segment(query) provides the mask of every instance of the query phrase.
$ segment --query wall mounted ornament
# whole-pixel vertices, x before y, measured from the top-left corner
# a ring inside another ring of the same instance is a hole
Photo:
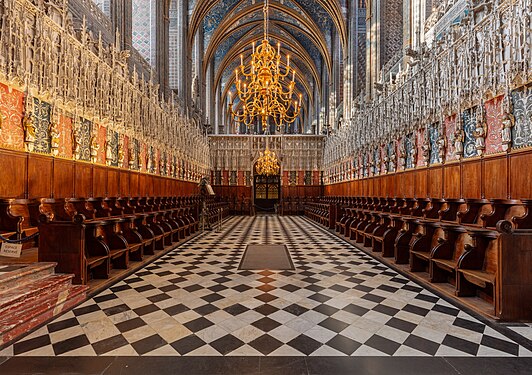
[[[505,114],[502,120],[501,130],[501,134],[502,146],[503,151],[509,151],[511,147],[512,141],[512,129],[515,124],[515,117],[510,113],[505,113]]]

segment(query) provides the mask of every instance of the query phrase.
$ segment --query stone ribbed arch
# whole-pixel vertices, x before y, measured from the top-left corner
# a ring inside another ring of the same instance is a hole
[[[286,33],[291,34],[289,30],[285,27],[287,26],[294,28],[306,35],[315,46],[321,54],[324,62],[327,67],[327,71],[331,74],[332,68],[332,58],[327,47],[326,42],[321,33],[314,31],[315,32],[310,32],[295,25],[287,22],[275,20],[271,20],[269,24],[282,28]],[[221,26],[217,28],[209,44],[204,57],[204,70],[205,72],[211,60],[214,56],[219,45],[223,43],[230,35],[228,31],[232,24],[221,23]],[[240,25],[230,31],[235,32],[247,27],[252,26],[251,30],[255,31],[255,27],[260,26],[262,29],[262,21],[256,21],[248,22]],[[275,30],[275,26],[270,29]]]
[[[344,53],[347,54],[348,38],[347,26],[345,22],[340,4],[338,0],[315,0],[330,16],[337,30]],[[189,50],[191,50],[194,42],[194,36],[202,22],[209,12],[220,0],[198,0],[190,19],[189,28],[190,32],[189,37]],[[299,7],[305,17],[302,17],[301,14],[277,2],[271,2],[270,8],[288,12],[287,10],[295,14],[295,17],[299,22],[312,24],[314,29],[321,33],[319,28],[308,14],[303,8]],[[262,2],[258,1],[258,2],[250,7],[256,12],[262,9]],[[240,13],[230,17],[231,22],[233,22],[241,17]]]

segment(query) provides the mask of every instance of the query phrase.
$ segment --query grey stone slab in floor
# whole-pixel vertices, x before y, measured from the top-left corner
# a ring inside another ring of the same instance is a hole
[[[271,245],[248,245],[241,261],[239,268],[241,270],[295,270],[294,266],[288,250],[285,245]]]

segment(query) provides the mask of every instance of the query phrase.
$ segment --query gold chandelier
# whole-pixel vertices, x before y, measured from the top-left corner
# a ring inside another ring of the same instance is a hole
[[[271,151],[267,145],[264,152],[260,152],[260,156],[256,163],[256,170],[257,174],[267,176],[278,175],[280,170],[279,161],[276,156],[275,152]]]
[[[234,111],[231,91],[229,94],[229,110],[233,118],[238,122],[250,127],[255,119],[260,119],[263,131],[268,132],[268,118],[272,117],[278,130],[284,124],[292,124],[299,115],[301,107],[302,94],[299,95],[299,100],[293,100],[296,74],[295,69],[290,69],[290,55],[286,56],[286,64],[282,64],[280,50],[280,42],[277,46],[277,52],[270,44],[268,38],[268,0],[265,0],[264,11],[264,36],[261,44],[256,49],[254,41],[252,45],[253,51],[251,57],[251,62],[248,66],[244,66],[244,58],[241,54],[241,65],[235,70],[236,82],[236,91],[242,106],[242,110]],[[286,88],[282,85],[286,82],[291,70],[292,77]],[[284,72],[282,72],[282,65],[285,65]]]

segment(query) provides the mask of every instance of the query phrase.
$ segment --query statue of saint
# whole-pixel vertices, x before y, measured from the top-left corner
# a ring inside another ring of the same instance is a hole
[[[487,128],[486,124],[481,117],[479,117],[476,123],[476,127],[473,133],[473,135],[475,138],[475,147],[477,151],[477,153],[480,157],[482,155],[485,149],[485,139],[487,135]]]
[[[53,156],[57,156],[59,153],[60,140],[61,132],[59,131],[57,123],[56,123],[52,121],[50,124],[49,128],[50,142],[51,152]]]
[[[96,135],[92,135],[90,141],[90,160],[92,163],[96,163],[98,160],[98,152],[100,148],[100,146],[98,143]]]
[[[441,163],[443,163],[445,159],[446,149],[446,138],[444,134],[440,134],[436,142],[438,149],[438,161]]]
[[[512,128],[515,124],[515,119],[513,115],[509,113],[506,113],[502,121],[501,135],[502,141],[502,147],[504,151],[508,151],[510,149],[512,142]]]
[[[461,159],[459,158],[462,157],[464,153],[464,149],[465,133],[461,126],[459,122],[458,122],[453,135],[454,149],[454,153],[457,159]]]
[[[34,146],[36,139],[36,126],[35,128],[33,113],[29,112],[23,119],[24,139],[24,143],[26,151],[30,152],[34,152]]]
[[[119,140],[118,144],[117,157],[118,163],[118,167],[122,168],[124,166],[124,162],[125,156],[124,149],[123,140]]]

